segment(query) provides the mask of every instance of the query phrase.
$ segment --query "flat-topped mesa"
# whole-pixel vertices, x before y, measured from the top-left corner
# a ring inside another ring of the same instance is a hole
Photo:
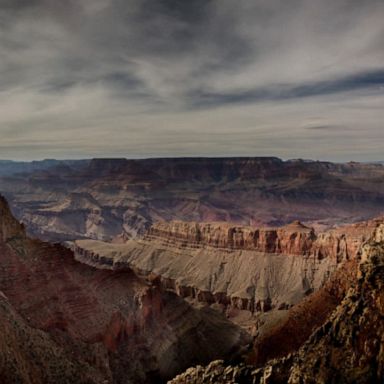
[[[166,245],[197,248],[207,246],[218,248],[253,250],[260,252],[271,253],[283,253],[297,255],[304,255],[309,254],[316,237],[313,229],[305,226],[298,221],[280,228],[258,228],[247,226],[240,226],[227,223],[202,223],[190,222],[172,221],[170,222],[159,222],[154,224],[149,230],[145,238],[147,240],[157,240]]]
[[[25,237],[25,230],[24,226],[15,219],[10,211],[9,206],[7,202],[4,197],[0,195],[0,241],[6,242],[13,238],[18,237]]]

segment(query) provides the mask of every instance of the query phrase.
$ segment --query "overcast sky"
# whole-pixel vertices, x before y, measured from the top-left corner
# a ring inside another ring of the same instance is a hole
[[[384,0],[60,0],[0,0],[0,159],[21,159],[107,157],[200,156],[270,155],[285,158],[306,158],[342,161],[384,160]]]

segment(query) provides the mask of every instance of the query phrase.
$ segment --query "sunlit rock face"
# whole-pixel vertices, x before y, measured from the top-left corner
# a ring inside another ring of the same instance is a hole
[[[95,267],[116,270],[132,269],[139,275],[164,289],[172,291],[183,297],[202,303],[217,304],[229,317],[238,310],[244,310],[252,313],[265,312],[274,309],[285,310],[298,303],[310,293],[317,290],[325,284],[331,275],[345,261],[358,259],[362,243],[372,234],[378,223],[379,219],[343,227],[318,234],[312,229],[297,221],[286,226],[277,228],[249,227],[237,226],[229,223],[163,222],[154,224],[142,239],[128,241],[121,244],[114,244],[90,240],[79,240],[75,242],[75,256],[77,260]]]

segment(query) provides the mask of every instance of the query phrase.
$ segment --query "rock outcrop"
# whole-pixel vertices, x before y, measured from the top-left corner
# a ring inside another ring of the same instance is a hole
[[[5,199],[0,194],[0,242],[6,242],[14,238],[25,238],[25,230],[24,226],[14,219],[11,213],[8,205]]]
[[[246,310],[252,313],[268,311],[273,308],[286,309],[298,302],[310,292],[317,289],[323,284],[325,277],[337,267],[332,259],[305,258],[300,256],[276,254],[268,254],[247,250],[227,250],[212,248],[181,248],[163,245],[154,241],[132,240],[124,244],[113,244],[90,240],[80,240],[75,243],[75,256],[78,261],[100,269],[121,270],[131,269],[138,275],[144,277],[153,284],[174,292],[180,296],[202,303],[219,304],[227,313],[232,310]]]
[[[191,365],[209,361],[218,357],[229,358],[236,356],[250,341],[246,333],[217,312],[209,308],[195,309],[172,292],[165,292],[139,279],[130,270],[120,271],[99,270],[75,261],[71,251],[57,244],[53,245],[25,237],[22,226],[12,217],[3,198],[0,202],[0,290],[3,294],[0,299],[0,309],[5,314],[0,319],[0,327],[4,327],[0,339],[1,345],[6,345],[5,354],[0,353],[0,377],[5,384],[18,382],[27,383],[71,382],[104,383],[160,383]],[[63,371],[67,372],[58,382],[53,379]],[[49,353],[55,354],[51,359]],[[18,367],[13,373],[13,367]]]
[[[153,239],[159,240],[168,245],[172,245],[180,247],[202,247],[206,246],[218,248],[249,250],[266,253],[280,253],[292,255],[306,255],[310,252],[313,242],[316,238],[314,230],[305,226],[298,221],[286,226],[279,228],[258,228],[247,226],[238,226],[227,223],[204,223],[173,221],[171,222],[160,222],[156,223],[149,229],[148,234],[143,238],[148,240]]]
[[[319,259],[330,257],[339,261],[356,258],[362,243],[367,240],[382,219],[376,219],[370,221],[349,225],[317,234],[314,229],[306,226],[299,221],[295,221],[286,226],[272,228],[248,226],[240,226],[229,223],[205,223],[174,221],[168,222],[158,222],[151,226],[144,238],[146,240],[155,240],[166,246],[171,246],[183,248],[199,248],[208,247],[228,249],[249,250],[264,253],[270,253],[290,255],[313,256]]]
[[[273,362],[265,368],[256,368],[251,365],[247,365],[243,363],[236,365],[226,365],[223,360],[218,360],[211,362],[207,367],[199,366],[190,368],[167,383],[169,384],[254,384],[287,384],[287,372],[293,359],[290,357],[286,359],[282,359],[277,362]]]
[[[350,289],[344,299],[331,316],[311,337],[298,352],[294,359],[288,382],[292,384],[299,383],[380,383],[384,381],[384,238],[383,233],[384,225],[381,225],[375,233],[371,241],[364,246],[361,263],[356,278],[356,285]]]

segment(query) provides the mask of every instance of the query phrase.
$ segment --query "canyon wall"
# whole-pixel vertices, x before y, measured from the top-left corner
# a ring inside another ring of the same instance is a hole
[[[339,260],[354,259],[359,251],[361,245],[370,235],[380,219],[358,223],[316,234],[314,229],[306,226],[299,221],[295,221],[286,226],[273,228],[235,225],[230,223],[203,223],[178,221],[164,222],[158,222],[151,226],[144,238],[146,240],[155,240],[165,245],[185,248],[194,248],[209,247],[233,250],[251,250],[256,252],[307,256],[313,256],[319,259],[327,257]]]
[[[250,250],[267,253],[281,253],[295,255],[303,255],[308,254],[316,237],[313,229],[307,227],[299,222],[295,222],[290,225],[280,228],[256,228],[248,226],[238,226],[225,223],[203,223],[191,222],[173,221],[171,222],[160,222],[156,223],[149,229],[148,234],[143,238],[149,240],[154,239],[162,241],[165,245],[173,245],[181,247],[202,247],[206,246],[218,248],[233,249]]]
[[[51,167],[25,167],[25,173],[9,173],[9,168],[2,177],[2,166],[0,162],[0,192],[6,195],[16,216],[25,223],[30,234],[49,241],[61,241],[88,238],[107,241],[117,238],[124,239],[141,237],[154,222],[161,221],[181,220],[201,222],[225,221],[241,226],[281,226],[298,219],[310,226],[322,229],[346,223],[362,221],[384,213],[384,165],[356,163],[336,164],[326,162],[295,160],[285,161],[271,157],[249,158],[189,158],[167,159],[94,159],[90,161],[70,162],[53,162]]]
[[[0,328],[5,330],[0,336],[0,345],[7,345],[7,355],[4,361],[0,350],[0,377],[6,383],[17,382],[21,376],[24,383],[69,382],[106,383],[160,383],[191,365],[221,357],[229,358],[240,353],[250,340],[244,331],[217,312],[209,308],[196,309],[170,291],[166,292],[140,279],[130,269],[115,271],[95,269],[76,261],[71,251],[61,246],[30,239],[25,236],[24,228],[13,218],[5,201],[0,199],[0,306]],[[63,370],[62,377],[55,382],[54,378]],[[14,372],[8,367],[17,367]],[[25,335],[31,336],[27,342]],[[50,351],[56,356],[50,357]],[[46,347],[46,353],[41,352]]]
[[[176,292],[179,296],[199,302],[221,305],[229,317],[232,310],[246,310],[253,313],[269,311],[271,309],[286,309],[297,303],[310,293],[320,288],[343,261],[357,259],[361,246],[381,220],[373,220],[368,222],[345,227],[325,233],[317,234],[313,230],[297,222],[281,228],[261,228],[234,226],[227,223],[187,223],[179,222],[161,223],[154,225],[141,240],[130,240],[123,244],[114,244],[88,240],[77,240],[74,247],[76,259],[92,266],[114,270],[122,270],[129,268],[155,285]]]
[[[346,293],[334,310],[321,319],[313,333],[303,345],[296,351],[292,351],[282,358],[270,360],[260,368],[242,363],[230,365],[221,360],[211,362],[209,365],[192,367],[168,382],[171,384],[196,384],[213,382],[219,384],[251,383],[260,384],[294,384],[383,383],[384,377],[384,225],[380,225],[362,249],[362,257],[356,268],[352,268],[355,274],[350,273],[351,282]],[[304,309],[295,309],[295,317],[300,314],[304,317],[308,308],[308,303],[303,303]],[[301,329],[297,323],[295,328],[290,329],[297,335]],[[311,297],[312,301],[317,301],[318,297]],[[316,309],[321,311],[321,306]]]

